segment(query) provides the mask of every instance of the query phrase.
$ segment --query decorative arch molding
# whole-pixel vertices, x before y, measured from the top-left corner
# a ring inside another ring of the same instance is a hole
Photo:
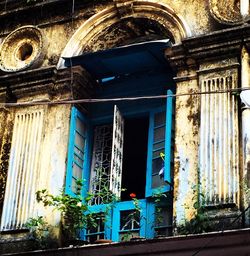
[[[139,0],[134,0],[129,6],[129,10],[121,13],[116,5],[107,8],[93,16],[82,24],[74,34],[68,42],[62,53],[58,63],[57,68],[64,68],[64,61],[62,57],[69,57],[79,55],[82,51],[85,45],[93,38],[97,36],[100,31],[107,27],[119,22],[121,19],[128,18],[144,18],[158,22],[162,26],[171,34],[173,42],[177,44],[180,43],[182,39],[191,36],[191,31],[187,24],[182,17],[176,14],[174,10],[165,4],[161,4],[157,2],[153,1]]]

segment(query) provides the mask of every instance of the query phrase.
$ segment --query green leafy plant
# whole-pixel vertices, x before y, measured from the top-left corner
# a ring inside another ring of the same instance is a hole
[[[178,227],[178,234],[194,234],[208,232],[210,229],[210,222],[206,209],[204,205],[205,201],[205,197],[203,193],[201,191],[200,193],[200,188],[199,184],[193,186],[194,193],[194,197],[192,199],[194,203],[193,202],[193,207],[196,211],[193,217],[190,221],[185,220],[185,224],[182,225]]]
[[[46,221],[43,216],[39,216],[36,218],[29,218],[25,225],[30,231],[35,241],[35,246],[40,249],[43,249],[55,247],[57,246],[57,244],[51,233],[51,227]]]
[[[139,200],[137,198],[135,193],[130,193],[130,196],[132,200],[135,207],[135,214],[140,215],[141,211],[141,208]]]
[[[152,198],[155,204],[155,222],[158,226],[159,225],[163,222],[162,210],[164,205],[165,207],[166,203],[166,202],[169,198],[169,194],[162,192],[161,188],[159,188],[158,191],[154,192],[152,196]]]
[[[140,202],[136,196],[136,194],[134,193],[130,193],[130,195],[129,195],[133,203],[134,207],[134,209],[130,211],[128,211],[128,215],[124,216],[125,223],[125,227],[131,225],[131,227],[136,228],[134,227],[138,228],[140,227],[141,217],[142,208],[141,207]],[[138,239],[139,237],[136,233],[138,232],[136,231],[132,229],[133,230],[126,231],[126,233],[123,233],[121,240],[124,241],[128,241],[134,239]]]
[[[62,223],[63,235],[68,239],[77,239],[79,236],[79,231],[83,228],[89,226],[95,226],[95,220],[92,214],[88,211],[89,203],[92,198],[92,194],[87,194],[84,198],[81,193],[83,184],[83,181],[79,180],[76,183],[77,187],[74,195],[65,194],[63,189],[60,194],[55,196],[49,193],[46,189],[40,190],[36,192],[36,198],[38,202],[42,202],[44,206],[51,206],[55,209],[61,212],[62,216]]]

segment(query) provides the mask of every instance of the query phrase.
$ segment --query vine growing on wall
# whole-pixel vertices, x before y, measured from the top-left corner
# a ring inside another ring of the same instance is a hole
[[[209,218],[206,209],[204,205],[205,201],[205,197],[203,193],[201,192],[200,191],[200,184],[199,184],[192,186],[193,190],[194,196],[192,199],[193,203],[192,208],[194,208],[196,212],[195,213],[193,217],[189,220],[184,219],[184,224],[177,227],[177,230],[178,234],[182,234],[184,235],[191,234],[195,234],[202,233],[210,231],[210,227]],[[186,206],[186,210],[187,209],[191,208],[188,206]]]

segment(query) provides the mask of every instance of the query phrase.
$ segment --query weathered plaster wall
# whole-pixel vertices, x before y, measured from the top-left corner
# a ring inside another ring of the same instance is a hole
[[[72,15],[72,6],[68,3],[63,6],[60,6],[60,10],[57,9],[53,16],[48,12],[52,11],[51,7],[46,11],[46,6],[41,9],[34,9],[34,16],[31,15],[24,15],[20,18],[16,17],[9,23],[7,27],[2,27],[2,31],[0,28],[0,42],[11,32],[22,26],[31,24],[40,28],[44,36],[44,39],[48,45],[44,51],[46,55],[42,66],[55,65],[64,48],[76,30],[88,20],[91,19],[95,20],[95,14],[98,18],[99,13],[105,9],[108,9],[114,6],[114,3],[108,1],[100,4],[87,4],[85,6],[76,6]],[[165,5],[170,8],[172,13],[174,13],[182,19],[187,25],[190,28],[192,36],[200,35],[209,32],[213,31],[219,28],[216,24],[218,24],[211,16],[209,8],[208,1],[202,0],[198,1],[190,0],[176,0],[174,1],[166,0],[160,1],[147,1],[153,3],[162,4],[163,9]],[[117,22],[121,19],[118,10],[116,16]],[[152,10],[152,19],[157,19],[157,15],[153,17],[154,10]],[[105,29],[112,24],[107,23]],[[101,48],[106,48],[110,47],[108,43],[107,46]],[[145,13],[151,10],[145,9]],[[141,1],[142,4],[147,2],[145,1]],[[31,5],[30,11],[33,11]],[[94,41],[91,43],[99,43]],[[0,20],[1,18],[1,11],[0,13]],[[2,17],[3,21],[4,23],[4,17]],[[140,3],[140,1],[135,1],[136,2]],[[87,46],[86,50],[89,50]],[[11,51],[10,54],[14,54]],[[23,13],[28,14],[28,12]]]
[[[32,215],[27,216],[27,218],[31,217],[44,216],[48,224],[56,227],[52,231],[52,237],[58,237],[60,234],[60,214],[49,207],[45,208],[42,203],[37,203],[35,193],[37,190],[46,189],[51,193],[55,195],[60,193],[64,186],[67,161],[67,154],[71,105],[61,105],[49,106],[41,105],[23,108],[14,108],[2,111],[0,114],[4,120],[1,119],[1,130],[5,130],[1,134],[2,139],[0,155],[1,178],[6,178],[9,160],[10,147],[12,136],[13,117],[15,113],[20,111],[26,113],[39,111],[43,113],[42,136],[40,147],[40,151],[34,157],[33,162],[35,163],[33,173],[32,188],[30,187],[28,191],[34,191],[28,196],[32,198],[32,203],[27,206],[23,201],[22,210],[23,212],[27,212],[27,207],[35,207],[33,209]],[[0,235],[1,241],[8,240],[8,235]],[[19,217],[15,217],[17,223],[22,223],[24,219]],[[27,239],[26,235],[17,237],[20,241]],[[8,223],[8,216],[5,216],[2,221]],[[6,186],[2,180],[1,185],[2,185],[1,189],[4,190]],[[41,95],[33,96],[33,101],[35,98],[42,99]],[[1,204],[3,203],[2,192],[1,190]],[[24,102],[25,100],[21,98],[18,102]],[[13,225],[15,226],[15,221],[13,221]],[[14,169],[10,171],[14,173]],[[30,151],[29,155],[33,153]],[[3,129],[2,125],[5,125]],[[24,157],[27,159],[27,155]]]
[[[2,108],[0,111],[0,185],[1,183],[0,192],[0,209],[2,210],[3,203],[7,177],[9,162],[9,157],[11,145],[12,132],[13,124],[13,114],[10,110]],[[0,212],[0,218],[1,216],[1,210]]]
[[[185,222],[193,218],[195,213],[194,204],[197,200],[198,170],[198,158],[199,136],[199,97],[194,95],[189,95],[187,96],[181,96],[176,98],[176,108],[175,131],[175,150],[174,155],[175,159],[174,178],[174,203],[173,214],[176,227],[185,224]],[[197,80],[195,79],[196,73],[191,71],[189,75],[194,75],[194,77],[184,81],[177,81],[177,94],[197,92],[199,89]]]
[[[243,154],[243,172],[241,185],[242,191],[243,196],[242,199],[244,206],[245,209],[249,206],[250,198],[250,147],[250,139],[249,135],[250,127],[250,109],[244,109],[242,112],[242,121],[243,119],[242,126],[242,134]],[[246,216],[246,220],[245,218],[246,225],[250,225],[250,211],[248,209]]]
[[[67,160],[67,155],[69,132],[70,115],[71,107],[70,105],[60,105],[56,106],[47,107],[47,111],[45,123],[44,137],[42,153],[41,158],[41,177],[39,183],[39,189],[47,189],[51,194],[56,195],[60,193],[64,186],[66,170]],[[60,213],[54,210],[53,211],[53,207],[46,207],[45,210],[41,202],[38,206],[38,216],[44,216],[49,225],[56,227],[52,231],[52,237],[58,237],[60,234]]]
[[[249,91],[246,91],[241,93],[242,98],[247,101],[245,103],[243,100],[242,115],[242,134],[243,162],[243,169],[241,186],[242,190],[243,197],[242,199],[244,207],[246,208],[249,206],[250,198],[250,119],[249,96]],[[248,51],[244,46],[242,50],[241,61],[241,85],[243,88],[248,87],[250,86],[250,72],[249,53]],[[250,223],[250,210],[248,210],[245,221],[248,226]]]
[[[214,24],[210,14],[208,2],[207,0],[177,0],[173,1],[169,0],[164,0],[160,2],[162,2],[168,4],[174,11],[176,13],[182,17],[186,22],[190,28],[193,36],[204,34],[210,31],[212,31],[216,29],[216,25],[214,28]]]
[[[119,9],[113,18],[109,20],[110,12],[104,13],[108,17],[106,23],[101,23],[97,30],[99,15],[101,11],[113,7],[115,3],[109,2],[78,7],[71,14],[71,3],[54,10],[50,9],[42,12],[41,9],[36,9],[32,15],[17,17],[6,24],[9,17],[0,15],[1,23],[9,26],[0,28],[0,43],[4,40],[9,33],[21,26],[35,24],[42,32],[48,47],[44,48],[45,57],[41,67],[56,65],[66,45],[78,29],[83,26],[86,34],[83,38],[75,38],[79,43],[79,54],[83,51],[93,51],[113,47],[126,42],[131,42],[138,37],[145,37],[150,40],[152,35],[161,38],[169,34],[156,29],[152,33],[152,27],[144,25],[141,31],[142,22],[137,28],[133,22],[126,22]],[[198,182],[199,122],[199,96],[183,96],[176,99],[175,167],[174,174],[174,216],[176,226],[180,225],[194,217],[195,211],[193,206],[197,192],[196,187]],[[64,183],[66,163],[70,113],[70,105],[46,107],[46,115],[42,154],[41,155],[41,167],[43,179],[40,180],[40,188],[47,188],[53,193],[58,193]],[[184,20],[191,32],[188,36],[202,35],[228,26],[220,24],[211,16],[208,1],[186,0],[159,0],[157,1],[135,1],[139,2],[147,2],[167,5],[173,13]],[[188,71],[179,71],[177,82],[177,94],[194,92],[199,90],[198,81],[195,70],[185,67]],[[59,215],[54,212],[51,216],[51,210],[46,211],[41,206],[40,210],[41,214],[47,213],[49,222],[56,225],[59,223]],[[158,13],[150,8],[144,11],[151,14],[147,16],[148,20],[164,21],[162,17],[157,17]],[[33,100],[33,95],[29,98],[20,97],[19,101]],[[167,19],[161,25],[174,25]],[[6,112],[0,113],[0,119],[6,119]],[[207,68],[213,67],[213,62],[205,64]],[[87,21],[91,24],[88,28],[83,25]],[[48,97],[45,92],[39,99]],[[4,127],[0,125],[0,134],[2,134]],[[128,8],[128,12],[134,13],[132,8]],[[178,37],[179,44],[183,38]],[[8,150],[1,155],[8,154]],[[60,94],[59,89],[55,94]],[[10,138],[10,133],[5,136]],[[221,65],[219,60],[217,65]]]
[[[56,106],[51,106],[47,107],[45,125],[43,147],[41,158],[41,172],[43,173],[42,178],[39,183],[39,188],[42,189],[46,188],[53,194],[58,194],[64,185],[66,169],[67,152],[69,133],[70,113],[71,109],[71,105],[60,105]],[[53,217],[47,215],[49,219]],[[58,217],[56,221],[58,223]]]

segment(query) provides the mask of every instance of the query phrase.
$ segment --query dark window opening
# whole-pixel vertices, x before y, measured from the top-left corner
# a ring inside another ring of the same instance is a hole
[[[122,188],[126,189],[126,191],[123,191],[121,195],[121,200],[123,201],[130,200],[130,193],[135,193],[137,198],[140,199],[145,198],[146,174],[147,154],[148,138],[148,134],[149,122],[148,117],[142,117],[134,119],[125,119],[124,140],[123,162],[122,181]]]
[[[24,61],[31,57],[31,56],[33,52],[33,48],[31,44],[27,43],[23,44],[18,50],[18,56],[19,60]]]

